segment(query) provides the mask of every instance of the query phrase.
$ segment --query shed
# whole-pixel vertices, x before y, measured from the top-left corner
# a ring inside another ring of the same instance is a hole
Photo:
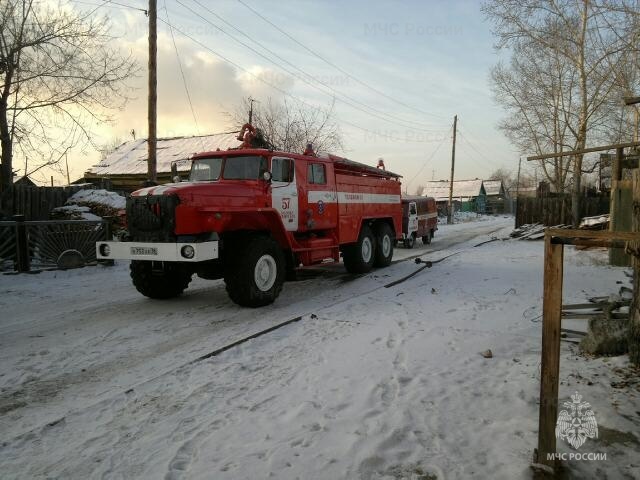
[[[498,179],[496,180],[483,180],[483,183],[485,190],[487,198],[505,199],[508,196],[506,191],[502,180]]]

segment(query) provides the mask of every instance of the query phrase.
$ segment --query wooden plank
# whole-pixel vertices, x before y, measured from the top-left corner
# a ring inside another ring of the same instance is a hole
[[[613,240],[628,241],[640,241],[640,233],[636,232],[630,232],[618,231],[614,232],[608,231],[585,230],[573,229],[566,229],[548,228],[546,234],[552,237],[570,238],[591,239]]]
[[[531,156],[527,157],[527,161],[541,160],[560,157],[571,156],[588,153],[595,152],[626,148],[640,146],[640,141],[635,141],[633,142],[621,143],[588,148],[577,150],[558,153],[547,154]]]
[[[563,270],[563,246],[551,242],[551,235],[545,235],[544,266],[542,350],[538,443],[536,463],[554,468],[556,461],[552,458],[548,458],[548,454],[556,454],[556,444],[555,429],[558,411],[558,399],[560,354]]]

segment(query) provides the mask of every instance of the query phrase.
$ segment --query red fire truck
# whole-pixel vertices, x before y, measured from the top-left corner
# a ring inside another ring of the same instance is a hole
[[[237,149],[201,153],[194,156],[189,181],[145,188],[134,192],[127,201],[128,235],[119,242],[99,242],[96,246],[98,259],[131,259],[131,278],[138,291],[151,298],[170,298],[181,294],[187,287],[194,273],[205,279],[224,279],[229,297],[242,306],[259,307],[273,302],[280,293],[285,277],[294,276],[296,267],[317,264],[328,260],[339,261],[341,255],[348,272],[361,273],[391,264],[395,242],[402,237],[401,183],[397,174],[331,155],[319,157],[309,147],[304,155],[252,148],[245,135],[244,145]]]

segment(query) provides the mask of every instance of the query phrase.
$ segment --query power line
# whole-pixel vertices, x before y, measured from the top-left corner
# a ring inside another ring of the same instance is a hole
[[[412,178],[406,185],[405,188],[408,189],[409,185],[418,177],[427,165],[435,156],[439,150],[448,138],[445,136],[436,149],[431,155],[424,163],[422,167],[420,169]]]
[[[94,6],[99,8],[104,7],[120,7],[123,9],[130,9],[140,11],[144,13],[148,16],[148,11],[145,9],[137,7],[116,2],[110,0],[106,0],[101,4],[93,3],[81,0],[68,0],[74,3],[81,4],[90,6]]]
[[[497,160],[491,160],[472,144],[465,134],[459,129],[458,128],[458,132],[465,143],[481,157],[486,161],[494,166],[497,166],[496,161]]]
[[[270,25],[294,42],[306,50],[313,55],[332,67],[338,70],[353,80],[380,95],[394,102],[424,115],[428,115],[438,118],[443,118],[442,116],[424,111],[395,98],[359,79],[313,50],[296,39],[260,13],[247,4],[242,0],[236,0],[240,3]]]
[[[324,86],[336,95],[340,95],[366,108],[401,122],[413,124],[411,128],[415,128],[414,125],[423,125],[428,128],[432,126],[397,117],[381,110],[375,108],[348,95],[341,93],[326,83],[309,74],[293,63],[287,60],[252,37],[204,5],[198,0],[191,0],[224,23],[254,43],[260,46],[264,50],[312,80]],[[232,38],[237,41],[239,41],[219,27],[212,24],[215,27],[219,29]],[[252,48],[244,44],[243,45],[253,50]],[[180,0],[175,0],[181,3]]]
[[[300,104],[317,111],[323,111],[322,109],[303,100],[262,78],[221,54],[214,50],[197,39],[178,28],[173,25],[173,29],[185,37],[189,39],[222,60],[270,87]],[[342,123],[367,133],[396,141],[402,141],[402,140],[387,134],[368,129],[357,124],[342,119]],[[416,140],[405,139],[405,141],[416,143],[427,143],[427,142]],[[158,18],[160,22],[167,24],[165,20]]]
[[[166,6],[166,0],[165,0],[164,5],[165,13],[167,18],[167,22],[171,36],[173,45],[175,50],[177,60],[181,74],[184,87],[188,100],[191,111],[194,121],[197,135],[199,136],[200,132],[196,116],[192,102],[186,79],[182,65],[174,35],[172,26],[169,18],[169,14],[168,10]],[[204,142],[201,141],[204,150]]]
[[[260,46],[272,55],[279,59],[315,82],[319,83],[332,92],[341,101],[347,105],[366,114],[387,122],[396,125],[400,122],[404,128],[422,132],[427,130],[416,126],[416,123],[394,116],[370,106],[345,94],[339,92],[320,80],[315,78],[298,67],[263,45]],[[265,55],[212,22],[185,4],[180,0],[175,0],[181,5],[200,18],[229,37],[236,42],[263,58],[292,76],[301,80],[308,85],[324,94],[330,94],[305,78],[298,75]],[[261,44],[259,42],[227,21],[197,0],[192,0],[202,8],[256,44]],[[372,111],[368,111],[355,104],[359,104]]]

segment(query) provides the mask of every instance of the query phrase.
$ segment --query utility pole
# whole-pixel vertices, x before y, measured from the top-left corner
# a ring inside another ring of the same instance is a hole
[[[149,7],[148,11],[149,21],[149,40],[148,79],[148,176],[147,183],[153,185],[157,183],[157,160],[156,155],[157,133],[157,0],[149,0]]]
[[[512,214],[513,213],[515,213],[516,221],[516,229],[518,226],[518,213],[519,193],[520,177],[521,169],[522,157],[519,158],[519,163],[516,184],[516,191],[515,208],[515,212],[513,212],[514,203],[512,198],[510,204]]]
[[[457,115],[454,116],[453,131],[452,156],[451,167],[451,173],[449,195],[447,223],[449,224],[453,224],[453,205],[452,201],[454,176],[455,156],[456,135],[457,125]]]
[[[248,98],[248,99],[250,103],[249,119],[248,123],[252,125],[253,113],[253,103],[257,101],[251,97]]]
[[[633,294],[630,309],[630,318],[628,344],[629,344],[629,359],[635,366],[640,366],[640,260],[638,253],[640,249],[640,245],[636,244],[630,244],[631,249],[636,251],[632,257],[633,275]],[[634,207],[632,213],[632,231],[636,232],[640,231],[640,213],[637,207],[640,203],[640,169],[636,168],[633,173],[632,190],[632,204]],[[638,140],[640,119],[640,96],[624,98],[624,103],[629,106],[633,105],[635,109],[635,139]]]

